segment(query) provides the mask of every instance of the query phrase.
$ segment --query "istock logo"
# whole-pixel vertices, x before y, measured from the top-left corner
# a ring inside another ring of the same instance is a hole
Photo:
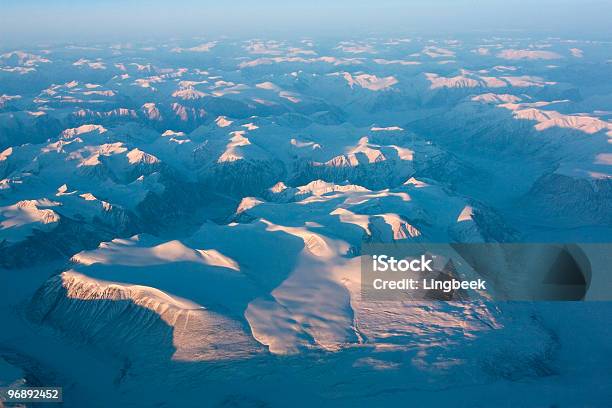
[[[434,260],[425,256],[427,255],[422,255],[418,258],[409,260],[407,259],[399,259],[399,260],[392,256],[382,255],[373,255],[372,259],[374,272],[384,272],[388,271],[395,272],[405,272],[409,271],[416,272],[429,272],[433,271],[431,264]]]

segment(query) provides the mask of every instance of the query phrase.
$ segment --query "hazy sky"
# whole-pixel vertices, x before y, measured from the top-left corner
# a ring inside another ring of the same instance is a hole
[[[394,34],[421,32],[425,35],[451,33],[455,34],[468,33],[480,30],[524,30],[552,35],[609,38],[611,33],[612,1],[608,0],[400,0],[313,0],[303,1],[281,0],[228,0],[224,1],[192,0],[95,0],[0,0],[0,45],[46,40],[65,41],[110,40],[170,36],[215,36],[223,34],[233,36],[316,35],[365,34],[369,33]]]

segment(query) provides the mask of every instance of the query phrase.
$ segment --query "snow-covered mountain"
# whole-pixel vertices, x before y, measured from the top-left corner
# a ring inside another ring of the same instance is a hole
[[[62,385],[66,406],[196,406],[271,406],[287,406],[292,395],[301,395],[295,406],[384,406],[415,398],[419,406],[439,406],[460,399],[465,406],[599,406],[612,398],[610,378],[609,304],[495,303],[480,293],[468,302],[384,302],[361,297],[360,257],[362,244],[490,242],[608,242],[612,237],[612,76],[608,41],[484,37],[467,39],[386,38],[282,41],[218,39],[170,40],[151,49],[150,44],[38,47],[0,52],[0,306],[7,330],[0,330],[0,385]]]

